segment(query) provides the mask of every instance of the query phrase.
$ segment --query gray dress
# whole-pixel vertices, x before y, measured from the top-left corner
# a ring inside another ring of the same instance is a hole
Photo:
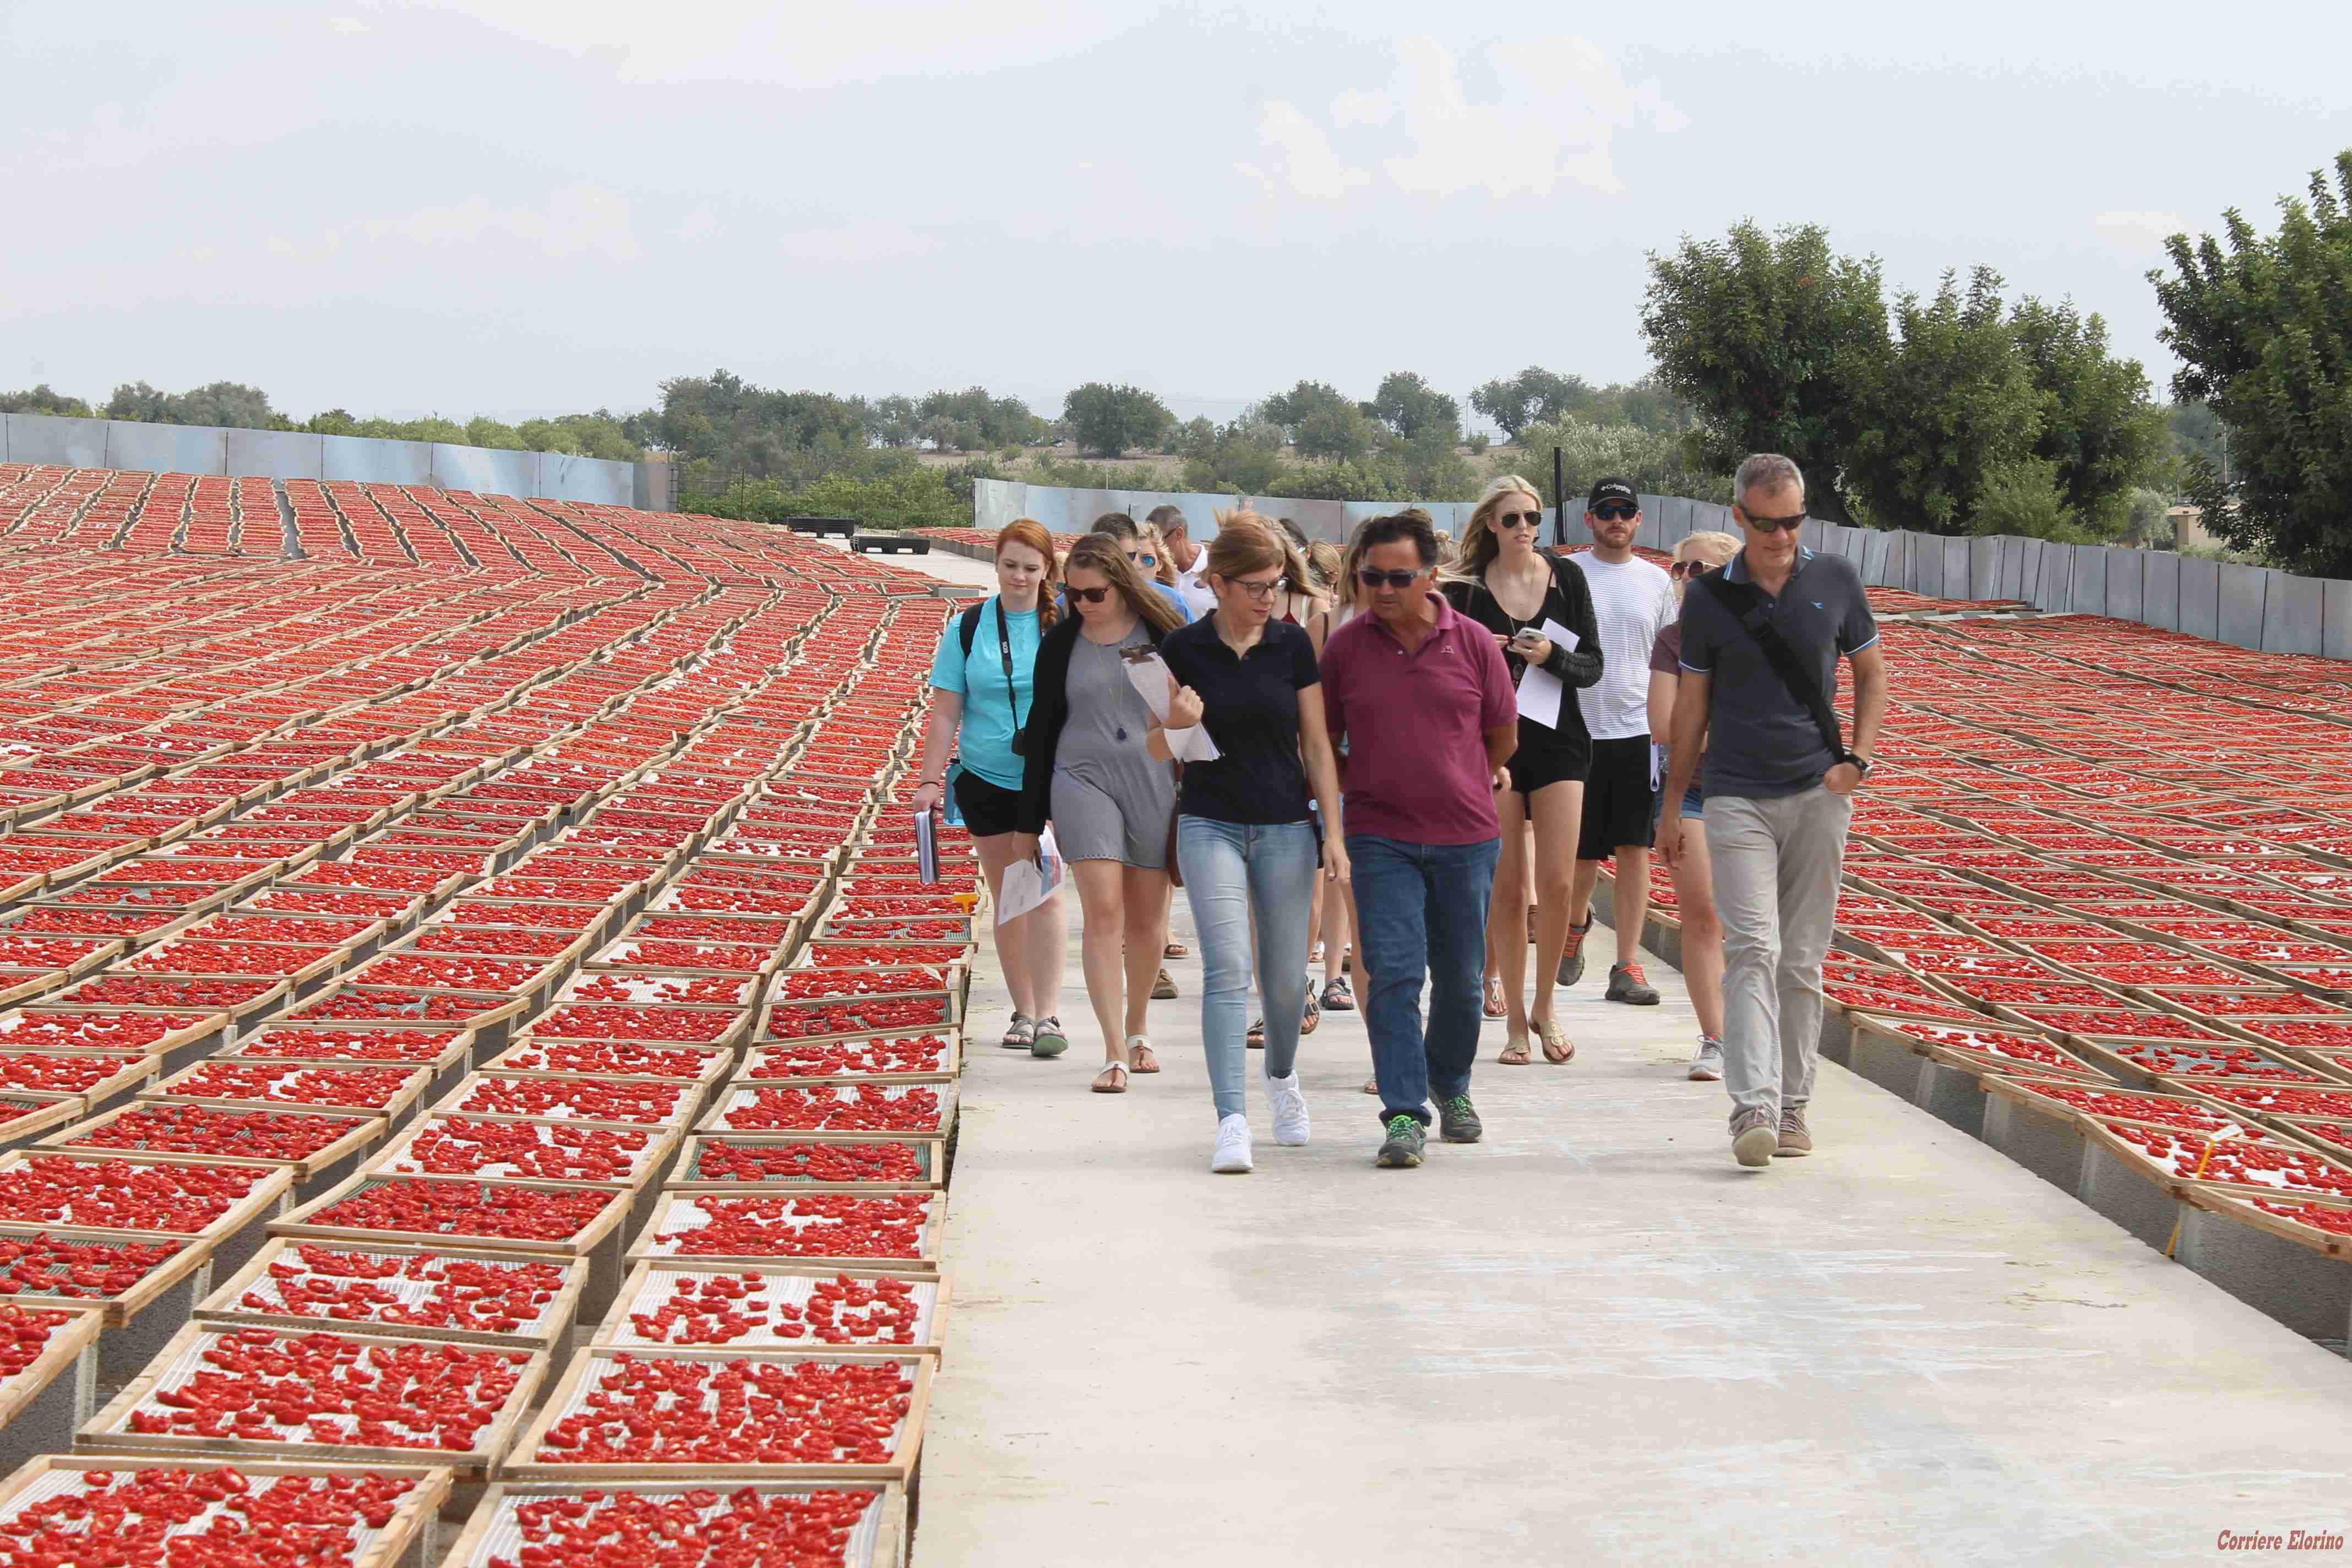
[[[1049,807],[1056,841],[1066,860],[1108,859],[1143,868],[1166,868],[1169,829],[1176,804],[1172,764],[1153,760],[1145,750],[1151,713],[1129,679],[1118,649],[1150,641],[1140,624],[1117,647],[1096,644],[1080,633],[1072,650],[1066,687],[1070,711],[1056,743]]]

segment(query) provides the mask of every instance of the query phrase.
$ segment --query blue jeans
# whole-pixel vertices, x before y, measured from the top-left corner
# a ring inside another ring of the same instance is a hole
[[[1251,914],[1255,916],[1258,981],[1265,1009],[1265,1072],[1285,1079],[1294,1071],[1307,983],[1306,964],[1310,908],[1320,892],[1319,854],[1312,828],[1306,822],[1266,826],[1233,824],[1184,814],[1178,818],[1177,854],[1202,955],[1202,1029],[1217,1116],[1246,1113],[1248,993],[1251,963]]]
[[[1500,847],[1499,838],[1456,847],[1419,845],[1375,836],[1351,834],[1347,838],[1370,993],[1363,1005],[1385,1120],[1402,1113],[1427,1125],[1426,1100],[1466,1094],[1482,1025],[1481,991],[1488,906]],[[1423,971],[1431,980],[1431,1005],[1425,1034],[1420,1006]]]

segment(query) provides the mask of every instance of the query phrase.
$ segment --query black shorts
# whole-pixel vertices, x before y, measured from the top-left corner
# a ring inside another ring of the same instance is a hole
[[[1021,798],[1020,791],[1004,789],[969,771],[960,769],[954,780],[957,805],[968,830],[975,838],[993,837],[1014,832],[1017,826],[1017,813]]]
[[[1651,742],[1647,735],[1622,739],[1596,739],[1592,743],[1592,762],[1583,798],[1578,858],[1590,861],[1608,859],[1621,847],[1651,845],[1655,794],[1650,780]]]
[[[1542,726],[1535,726],[1522,720],[1520,745],[1507,763],[1512,792],[1529,798],[1538,790],[1561,782],[1582,782],[1591,771],[1591,742],[1580,735],[1561,736]],[[1543,731],[1543,740],[1536,742],[1529,734],[1530,728]]]

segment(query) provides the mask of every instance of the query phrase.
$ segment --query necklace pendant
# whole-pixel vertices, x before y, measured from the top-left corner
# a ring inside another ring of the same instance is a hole
[[[1116,739],[1123,743],[1129,739],[1129,732],[1123,725],[1117,727]]]

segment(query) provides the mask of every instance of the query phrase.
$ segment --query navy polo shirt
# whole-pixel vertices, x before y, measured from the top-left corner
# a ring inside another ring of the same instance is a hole
[[[1815,788],[1834,761],[1807,708],[1789,690],[1746,628],[1702,586],[1695,584],[1684,595],[1680,668],[1711,676],[1708,738],[1704,777],[1704,795],[1772,799]],[[1842,558],[1801,550],[1790,577],[1777,597],[1758,588],[1771,624],[1815,677],[1833,708],[1837,701],[1838,658],[1872,646],[1879,636],[1856,568]],[[1743,551],[1723,571],[1735,583],[1750,583]]]

